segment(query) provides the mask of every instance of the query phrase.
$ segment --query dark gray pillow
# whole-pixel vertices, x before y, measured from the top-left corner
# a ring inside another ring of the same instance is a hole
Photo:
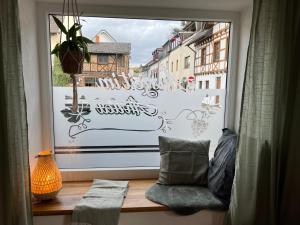
[[[234,131],[225,128],[221,137],[219,140],[219,142],[214,154],[214,158],[210,162],[208,174],[208,186],[209,190],[219,198],[227,208],[229,206],[231,194],[231,190],[234,177],[235,169],[235,161],[237,140],[237,136]]]
[[[159,139],[160,156],[161,156],[160,166],[160,170],[158,182],[159,184],[172,185],[181,185],[185,184],[200,185],[207,185],[207,176],[209,161],[208,153],[209,149],[210,141],[193,141],[164,137],[160,136]]]

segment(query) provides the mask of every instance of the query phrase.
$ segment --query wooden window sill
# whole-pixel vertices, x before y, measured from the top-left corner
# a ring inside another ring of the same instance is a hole
[[[38,203],[33,203],[33,215],[36,216],[63,215],[71,215],[76,204],[82,197],[90,187],[92,182],[65,182],[62,189],[55,200]],[[139,212],[162,211],[166,211],[169,209],[167,207],[159,204],[154,203],[145,198],[145,192],[149,187],[155,183],[155,180],[130,180],[129,183],[129,187],[128,192],[120,212]]]

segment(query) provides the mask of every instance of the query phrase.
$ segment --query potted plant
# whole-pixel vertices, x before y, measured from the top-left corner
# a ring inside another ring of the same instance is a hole
[[[62,68],[63,72],[69,74],[72,80],[73,86],[73,104],[72,111],[77,112],[78,107],[77,88],[77,84],[75,74],[80,74],[82,73],[84,58],[89,64],[90,60],[90,56],[87,45],[90,43],[94,43],[89,39],[82,36],[80,31],[82,26],[78,23],[74,23],[68,30],[56,16],[52,16],[54,20],[61,32],[65,34],[66,40],[62,42],[57,44],[50,53],[55,55],[59,58]]]

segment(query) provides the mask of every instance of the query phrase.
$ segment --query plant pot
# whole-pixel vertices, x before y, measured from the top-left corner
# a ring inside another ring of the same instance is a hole
[[[59,57],[61,64],[63,72],[69,74],[81,74],[82,72],[83,67],[84,57],[83,53],[80,51],[72,51],[68,50],[64,52],[60,52]]]

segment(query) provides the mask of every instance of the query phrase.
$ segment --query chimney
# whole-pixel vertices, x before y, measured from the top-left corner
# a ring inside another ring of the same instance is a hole
[[[96,38],[96,43],[100,43],[100,37],[97,33]]]

